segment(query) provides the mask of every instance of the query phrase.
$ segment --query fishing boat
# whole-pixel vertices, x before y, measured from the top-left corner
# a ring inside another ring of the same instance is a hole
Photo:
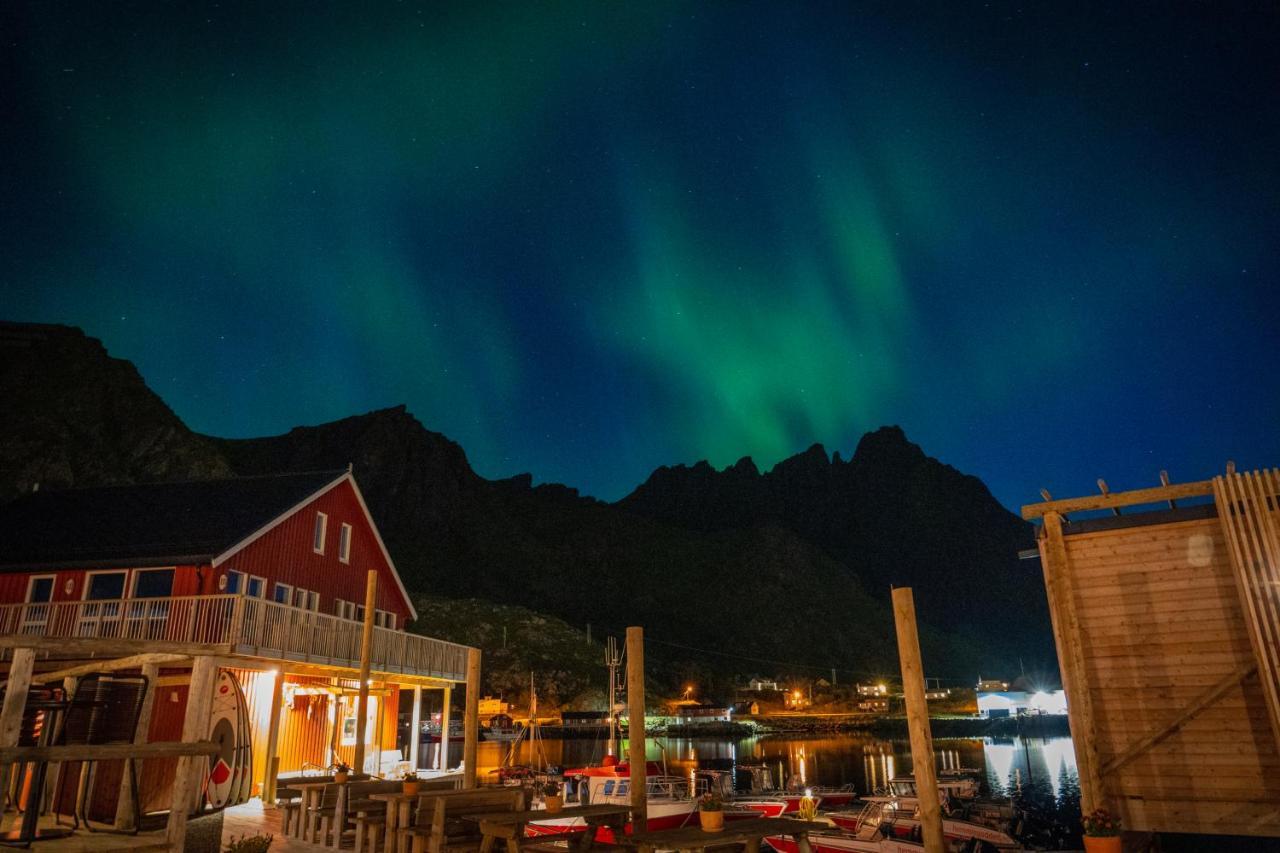
[[[698,800],[691,788],[689,777],[656,775],[646,778],[646,830],[651,831],[679,828],[698,825]],[[610,767],[585,768],[567,772],[566,777],[576,773],[575,793],[578,803],[585,805],[609,804],[628,805],[632,802],[628,764],[617,764]],[[586,825],[582,818],[567,816],[528,823],[526,833],[531,836],[562,835],[586,830]],[[755,812],[726,804],[724,814],[726,822],[757,817]],[[598,843],[612,844],[615,840],[614,832],[607,827],[598,827],[595,839]],[[627,823],[627,833],[632,832],[632,825]]]
[[[824,810],[840,809],[849,807],[857,797],[856,791],[851,783],[840,787],[824,786],[812,786],[801,792],[801,796],[810,796],[819,801],[820,807]]]
[[[837,827],[856,836],[866,827],[877,827],[881,835],[908,840],[919,836],[921,825],[918,810],[898,808],[890,804],[869,802],[861,810],[832,813],[827,816]],[[951,842],[973,839],[985,841],[999,850],[1020,848],[1013,834],[1012,822],[1007,823],[1004,828],[987,823],[943,814],[943,834]]]
[[[735,791],[732,778],[717,771],[699,771],[699,775],[706,777],[711,790],[715,790],[736,806],[748,809],[766,817],[777,817],[798,812],[805,797],[810,795],[818,806],[822,801],[821,795],[804,791],[781,791],[774,787],[771,769],[764,765],[737,765],[738,772],[747,776],[749,784],[745,792]]]

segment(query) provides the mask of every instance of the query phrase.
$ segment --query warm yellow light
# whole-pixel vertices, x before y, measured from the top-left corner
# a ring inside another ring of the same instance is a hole
[[[801,695],[800,690],[796,690],[792,692],[795,699],[799,699]]]

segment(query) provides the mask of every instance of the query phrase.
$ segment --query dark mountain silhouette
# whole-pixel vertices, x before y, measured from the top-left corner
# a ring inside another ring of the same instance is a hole
[[[869,675],[897,670],[888,584],[915,584],[929,674],[956,679],[1013,670],[1024,657],[1029,665],[1053,668],[1051,637],[1037,568],[1016,563],[1016,550],[1030,543],[1030,530],[996,503],[981,483],[929,458],[893,427],[868,434],[848,463],[816,446],[762,474],[748,458],[720,472],[705,463],[656,470],[646,483],[615,506],[586,498],[564,485],[533,485],[530,474],[492,482],[474,474],[460,445],[426,428],[402,406],[265,438],[232,441],[193,434],[144,383],[131,364],[110,358],[100,344],[75,329],[9,324],[0,328],[0,395],[17,403],[0,420],[0,501],[41,485],[55,487],[333,468],[351,464],[407,586],[417,593],[525,606],[601,632],[642,624],[664,672],[690,671],[685,661],[721,673],[803,671],[803,665]]]

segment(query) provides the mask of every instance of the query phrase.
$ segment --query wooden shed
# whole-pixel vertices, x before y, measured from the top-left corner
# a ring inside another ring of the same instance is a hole
[[[1039,546],[1080,775],[1082,805],[1087,811],[1104,806],[1121,815],[1127,830],[1280,836],[1280,469],[1238,473],[1229,472],[1211,480],[1124,492],[1103,494],[1024,506],[1023,518],[1042,520]]]

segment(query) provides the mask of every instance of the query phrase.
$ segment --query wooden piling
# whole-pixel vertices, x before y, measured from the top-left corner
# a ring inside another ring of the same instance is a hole
[[[17,745],[20,733],[22,719],[34,665],[35,651],[32,647],[15,648],[11,660],[3,706],[0,710],[0,747],[12,747]],[[10,764],[0,764],[0,809],[8,802],[8,791],[10,778]]]
[[[354,752],[353,772],[360,774],[364,772],[366,747],[370,672],[377,599],[377,570],[368,570],[367,577],[364,619],[362,637],[358,699],[356,721],[357,734]]]
[[[442,692],[441,729],[441,739],[436,758],[436,769],[446,773],[448,769],[449,732],[451,722],[452,688],[446,686]]]
[[[946,847],[943,832],[937,779],[912,588],[898,588],[893,590],[892,595],[912,756],[912,765],[919,805],[918,809],[925,853],[945,853]]]
[[[173,784],[171,805],[166,831],[167,840],[171,849],[183,850],[188,816],[195,809],[209,770],[209,759],[204,756],[184,756],[179,758]],[[196,656],[194,660],[182,732],[182,743],[193,743],[208,739],[214,688],[219,668],[213,656]]]
[[[141,774],[141,768],[138,759],[129,759],[124,762],[118,794],[114,826],[117,830],[126,831],[136,830],[135,820],[138,810],[134,797],[136,781]],[[157,663],[144,663],[141,668],[141,675],[148,681],[135,731],[134,743],[140,745],[148,742],[159,671]]]
[[[262,785],[262,801],[264,805],[273,805],[276,798],[279,761],[278,749],[282,711],[283,689],[286,673],[282,670],[277,672],[274,677],[268,722],[268,729],[265,744],[265,774]]]
[[[423,690],[421,685],[414,685],[412,689],[412,704],[411,713],[410,736],[408,747],[410,764],[414,773],[419,770],[420,750],[421,709]]]
[[[639,627],[627,627],[626,634],[627,680],[629,711],[628,746],[632,820],[638,832],[647,827],[645,727],[645,702],[643,629]]]
[[[475,788],[477,784],[477,757],[478,753],[479,717],[478,705],[479,701],[481,670],[481,651],[475,647],[468,650],[467,666],[466,699],[464,721],[464,772],[463,787],[467,789]],[[442,746],[447,745],[447,741],[442,741]]]

